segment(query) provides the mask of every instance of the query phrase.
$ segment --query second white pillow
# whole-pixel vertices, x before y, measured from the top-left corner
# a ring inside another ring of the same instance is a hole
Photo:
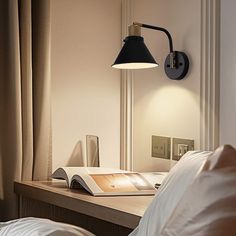
[[[155,197],[152,202],[147,209],[144,215],[140,221],[139,225],[129,236],[158,236],[160,233],[168,218],[169,218],[186,189],[193,181],[208,157],[213,152],[205,151],[190,151],[183,156],[180,160],[170,171],[168,175],[164,180]]]

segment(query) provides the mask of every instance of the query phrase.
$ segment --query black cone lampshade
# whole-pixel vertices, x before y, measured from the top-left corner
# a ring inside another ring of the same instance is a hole
[[[124,41],[125,43],[114,63],[112,67],[120,69],[139,69],[150,68],[158,66],[157,62],[155,60],[152,56],[145,44],[144,41],[143,37],[139,36],[127,36]]]

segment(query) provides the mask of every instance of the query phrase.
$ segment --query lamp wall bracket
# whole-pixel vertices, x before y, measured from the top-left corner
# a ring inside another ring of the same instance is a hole
[[[188,71],[189,67],[189,61],[187,56],[184,52],[176,51],[173,50],[173,43],[171,35],[168,30],[164,28],[150,25],[137,22],[133,22],[133,26],[137,28],[141,27],[155,30],[164,32],[167,36],[169,41],[169,48],[170,52],[166,58],[164,66],[165,72],[168,77],[173,80],[179,80],[183,79],[186,75]]]
[[[184,52],[176,51],[171,52],[166,58],[164,65],[165,72],[168,77],[173,80],[179,80],[183,79],[186,75],[188,71],[189,67],[189,61],[187,56]],[[172,65],[170,64],[173,63]]]

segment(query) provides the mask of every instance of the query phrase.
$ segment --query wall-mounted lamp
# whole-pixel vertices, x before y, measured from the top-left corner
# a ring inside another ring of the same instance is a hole
[[[158,64],[152,56],[145,44],[142,36],[141,38],[141,27],[160,31],[164,32],[168,36],[170,52],[166,58],[164,66],[166,74],[170,79],[176,80],[180,80],[184,78],[188,71],[189,65],[189,61],[187,55],[183,52],[178,51],[174,51],[173,48],[172,38],[169,32],[164,28],[135,22],[129,26],[129,36],[124,39],[125,43],[114,63],[112,66],[113,68],[124,69],[137,69],[152,68],[158,66]]]

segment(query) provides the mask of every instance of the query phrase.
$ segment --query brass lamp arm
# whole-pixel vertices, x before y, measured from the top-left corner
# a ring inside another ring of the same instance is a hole
[[[171,35],[168,30],[167,30],[164,28],[150,25],[137,22],[133,22],[133,25],[135,25],[145,28],[156,30],[164,32],[167,35],[169,42],[170,53],[174,52],[173,51],[173,43]]]

